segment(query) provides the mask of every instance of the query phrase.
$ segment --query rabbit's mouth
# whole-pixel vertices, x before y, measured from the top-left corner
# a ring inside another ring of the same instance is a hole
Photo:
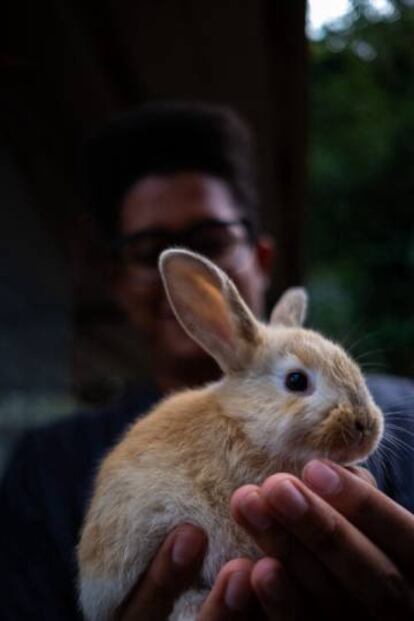
[[[343,464],[349,464],[366,459],[377,447],[381,439],[383,430],[382,414],[378,409],[364,408],[359,407],[353,408],[341,404],[329,410],[323,420],[313,431],[310,438],[312,444],[315,449],[326,457]]]

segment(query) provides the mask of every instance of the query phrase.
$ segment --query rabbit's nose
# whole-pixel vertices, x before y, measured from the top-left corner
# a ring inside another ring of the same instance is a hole
[[[366,420],[359,417],[354,420],[354,434],[355,440],[358,444],[362,444],[367,437],[370,433]]]
[[[358,419],[356,419],[354,423],[354,426],[357,432],[364,433],[365,429],[366,431],[366,426],[362,420]]]
[[[375,427],[375,422],[372,417],[366,409],[362,408],[355,413],[355,417],[353,423],[355,432],[362,438],[370,435]]]

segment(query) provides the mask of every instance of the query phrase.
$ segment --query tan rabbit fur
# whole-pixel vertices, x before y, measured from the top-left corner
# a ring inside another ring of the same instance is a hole
[[[80,600],[86,619],[105,621],[114,618],[115,611],[145,569],[166,535],[176,525],[185,522],[201,526],[207,533],[209,545],[197,586],[179,599],[169,619],[176,621],[193,620],[220,567],[229,559],[242,556],[257,558],[261,553],[230,517],[229,504],[232,493],[244,483],[261,483],[268,475],[281,470],[298,474],[306,461],[313,457],[326,457],[347,464],[364,459],[378,446],[383,430],[382,412],[374,405],[359,369],[340,347],[312,331],[301,328],[306,312],[306,293],[301,289],[288,290],[273,309],[270,325],[264,325],[254,318],[228,277],[208,260],[186,250],[168,250],[161,255],[160,268],[167,294],[177,317],[189,334],[215,358],[224,372],[223,379],[197,390],[187,390],[167,398],[133,426],[102,463],[79,544]],[[292,385],[292,381],[302,381],[305,375],[306,384]]]

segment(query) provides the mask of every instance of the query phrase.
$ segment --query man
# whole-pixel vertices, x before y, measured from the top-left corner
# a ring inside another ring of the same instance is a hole
[[[141,389],[105,412],[81,415],[24,436],[10,465],[1,492],[2,569],[0,611],[2,619],[80,619],[76,601],[76,572],[75,549],[95,470],[104,452],[115,443],[126,426],[166,392],[218,378],[218,368],[177,325],[164,297],[157,271],[157,258],[164,247],[181,244],[209,256],[227,271],[256,315],[261,315],[272,262],[272,240],[260,233],[249,138],[246,128],[234,114],[225,109],[196,105],[166,104],[146,107],[114,122],[89,148],[86,175],[90,204],[113,256],[112,288],[129,321],[147,341],[153,369],[153,385]],[[234,517],[252,536],[267,555],[256,564],[246,559],[233,559],[222,570],[200,614],[200,621],[252,618],[284,619],[294,611],[298,618],[407,618],[414,613],[413,584],[414,517],[363,479],[342,468],[321,462],[309,463],[301,481],[283,473],[270,478],[260,487],[249,485],[237,491],[230,506]],[[184,523],[170,533],[142,579],[119,611],[118,619],[166,619],[179,593],[194,579],[208,543],[201,531]],[[386,473],[373,467],[382,488],[400,503],[413,510],[414,468],[402,457],[387,454]],[[405,409],[414,392],[411,382],[372,380],[371,387],[380,406]],[[406,487],[397,479],[401,473]]]

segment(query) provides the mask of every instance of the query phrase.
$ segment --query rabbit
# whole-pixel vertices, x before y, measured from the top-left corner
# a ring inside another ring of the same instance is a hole
[[[167,249],[161,255],[159,264],[162,280],[170,303],[180,324],[217,362],[224,373],[222,379],[200,388],[182,391],[166,398],[144,417],[138,420],[104,459],[97,476],[94,492],[82,530],[78,548],[80,604],[87,621],[109,621],[144,571],[169,531],[182,522],[198,525],[207,533],[209,545],[196,586],[178,598],[169,621],[193,621],[219,570],[226,561],[241,556],[256,559],[261,556],[260,550],[231,518],[229,507],[232,492],[245,483],[261,484],[270,474],[283,470],[298,475],[309,458],[322,457],[347,465],[363,460],[377,448],[383,434],[383,415],[372,399],[360,370],[339,345],[302,326],[306,316],[307,296],[303,288],[288,289],[272,310],[269,326],[259,322],[242,299],[233,283],[225,273],[208,259],[184,249]]]

